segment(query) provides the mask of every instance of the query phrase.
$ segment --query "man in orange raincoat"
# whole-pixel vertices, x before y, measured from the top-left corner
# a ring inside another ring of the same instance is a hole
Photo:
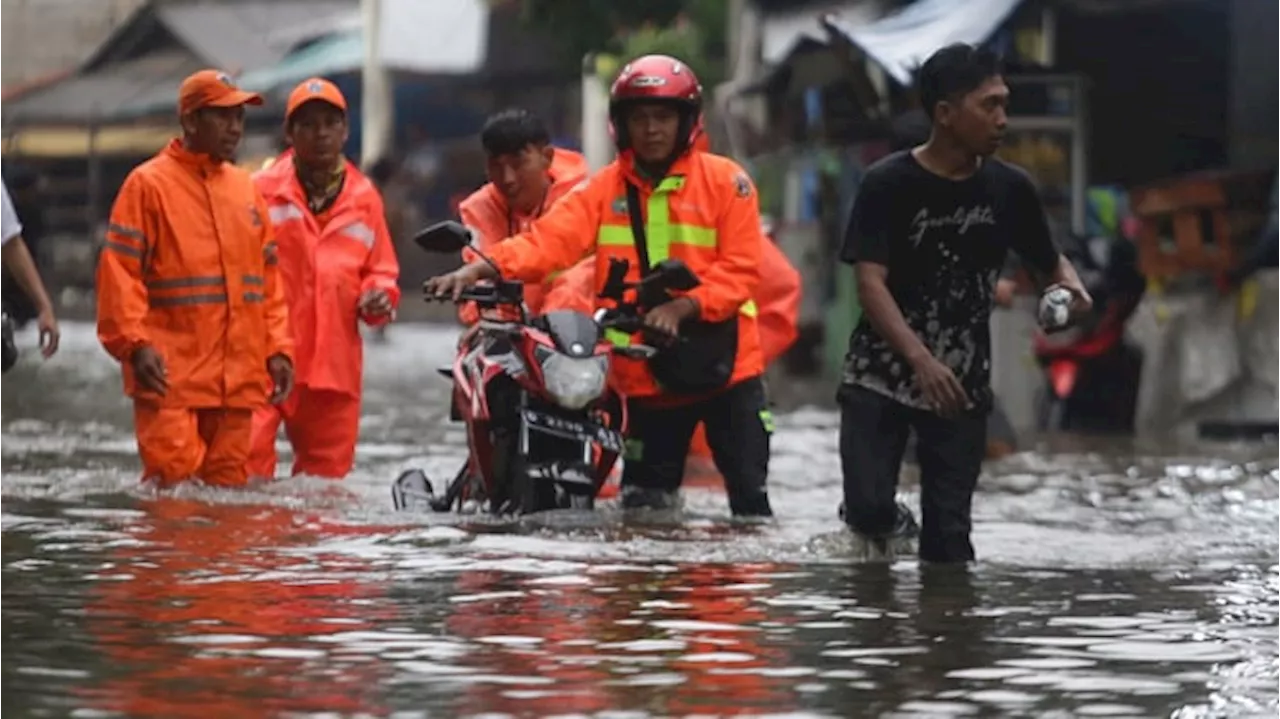
[[[586,159],[580,153],[553,147],[546,127],[537,116],[523,109],[508,109],[491,116],[482,129],[480,138],[486,157],[486,172],[489,182],[465,199],[459,206],[460,220],[474,231],[476,247],[486,254],[502,240],[528,229],[531,224],[588,175]],[[535,316],[553,308],[590,311],[592,300],[578,297],[575,289],[583,282],[590,283],[595,264],[586,259],[568,272],[555,274],[536,284],[529,284],[524,291],[525,304]],[[459,317],[464,324],[473,325],[479,316],[473,303],[460,306]],[[469,262],[479,259],[474,252],[464,250],[464,260]],[[552,307],[544,307],[548,299],[555,301]]]
[[[762,221],[762,247],[760,281],[755,297],[759,312],[758,319],[764,363],[766,367],[781,356],[797,340],[801,292],[801,277],[786,256],[772,240],[772,227]],[[571,308],[590,313],[593,306],[595,289],[594,265],[586,262],[556,278],[546,301],[547,309]],[[705,485],[723,483],[714,463],[704,424],[697,425],[691,444],[689,460],[685,470],[685,478],[690,484]],[[694,139],[694,149],[710,153],[710,145],[705,133]]]
[[[352,468],[358,435],[361,406],[363,347],[358,321],[377,327],[390,321],[399,300],[399,265],[385,219],[383,202],[377,188],[341,153],[348,136],[347,103],[341,92],[330,82],[316,77],[300,83],[288,97],[284,130],[292,149],[254,178],[265,199],[279,244],[280,264],[297,350],[297,392],[279,407],[263,406],[255,413],[253,447],[250,469],[252,476],[274,477],[276,464],[275,439],[282,421],[295,454],[292,473],[342,479]]]
[[[230,164],[243,132],[245,105],[261,105],[261,96],[239,90],[226,73],[205,69],[186,78],[181,85],[178,107],[183,134],[158,154],[129,173],[114,203],[97,271],[98,335],[106,351],[123,364],[125,392],[134,400],[135,428],[146,479],[156,479],[164,487],[195,476],[212,485],[239,486],[246,484],[253,409],[269,401],[282,402],[293,387],[292,344],[283,292],[278,278],[273,237],[265,206],[248,173]]]
[[[597,283],[604,282],[612,259],[628,261],[627,280],[634,281],[664,259],[679,258],[701,279],[701,285],[648,310],[644,323],[654,332],[630,337],[612,333],[612,340],[623,345],[648,334],[685,336],[685,341],[670,343],[650,360],[614,357],[611,380],[629,400],[630,433],[622,482],[622,505],[627,508],[661,508],[674,506],[695,425],[706,421],[709,441],[724,476],[731,510],[737,516],[772,516],[766,488],[770,432],[762,374],[764,369],[755,302],[763,240],[756,191],[746,173],[729,159],[692,149],[692,141],[702,129],[701,88],[688,66],[669,56],[650,55],[628,63],[610,89],[610,113],[620,157],[565,196],[526,231],[494,247],[490,255],[506,277],[537,281],[594,253]],[[493,267],[474,261],[455,272],[426,281],[424,292],[458,296],[464,288],[494,276]]]

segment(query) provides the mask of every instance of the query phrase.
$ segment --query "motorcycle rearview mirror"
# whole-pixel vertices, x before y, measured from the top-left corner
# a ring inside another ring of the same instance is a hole
[[[665,290],[686,291],[692,290],[701,284],[699,279],[682,260],[671,258],[662,261],[655,265],[649,277],[655,284]]]
[[[498,276],[503,275],[497,265],[487,256],[476,248],[472,243],[473,231],[466,226],[456,221],[449,220],[434,224],[420,231],[413,237],[413,241],[422,249],[429,252],[446,253],[456,252],[468,248],[494,269]]]
[[[422,249],[429,252],[448,253],[459,251],[469,246],[472,238],[471,230],[460,223],[451,220],[433,224],[420,231],[413,237],[413,241]]]

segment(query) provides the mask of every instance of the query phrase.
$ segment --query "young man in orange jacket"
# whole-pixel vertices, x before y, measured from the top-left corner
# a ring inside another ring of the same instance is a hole
[[[486,172],[489,182],[461,202],[458,210],[461,221],[475,232],[475,244],[484,253],[505,239],[528,229],[530,225],[587,176],[589,168],[584,157],[579,153],[551,146],[549,132],[537,116],[523,109],[508,109],[489,117],[481,131],[480,140],[486,156]],[[569,288],[576,286],[575,277],[586,277],[588,283],[594,264],[586,259],[568,272],[553,274],[542,281],[525,287],[524,298],[531,313],[540,314],[553,308],[589,310]],[[479,317],[476,308],[469,303],[459,308],[459,317],[466,324],[474,324]],[[479,259],[475,253],[464,250],[464,260],[470,262]],[[553,307],[545,306],[549,300],[555,301]]]
[[[348,136],[347,103],[337,86],[317,77],[300,83],[289,96],[284,129],[292,150],[254,177],[266,201],[279,248],[279,259],[297,351],[297,391],[280,407],[264,406],[255,413],[250,471],[254,476],[274,477],[276,460],[275,439],[282,421],[295,454],[292,473],[339,479],[351,471],[359,431],[363,358],[359,321],[377,327],[390,322],[399,299],[399,266],[386,223],[382,199],[372,182],[341,154]]]
[[[291,391],[293,346],[266,205],[255,190],[249,174],[230,163],[243,133],[245,104],[261,105],[261,96],[239,90],[226,73],[205,69],[186,78],[179,89],[179,111],[183,136],[128,174],[113,206],[97,272],[98,336],[106,351],[123,364],[126,393],[134,400],[135,431],[146,478],[166,486],[195,477],[217,486],[245,485],[253,409],[269,401],[282,402]]]
[[[692,149],[692,141],[702,129],[701,87],[687,65],[669,56],[651,55],[627,64],[610,90],[610,113],[620,157],[567,195],[528,230],[494,247],[491,256],[505,276],[535,282],[594,253],[597,283],[607,278],[610,259],[627,259],[631,282],[665,258],[681,258],[701,280],[701,286],[649,310],[644,322],[661,335],[687,335],[684,342],[671,344],[649,361],[615,357],[612,380],[629,399],[630,434],[622,483],[622,505],[629,508],[674,506],[695,425],[705,420],[710,443],[726,482],[731,511],[738,516],[772,516],[766,488],[770,435],[762,374],[764,369],[753,297],[758,285],[762,238],[756,191],[746,173],[729,159]],[[426,281],[424,292],[458,296],[463,289],[495,274],[484,262],[473,262],[455,272]]]

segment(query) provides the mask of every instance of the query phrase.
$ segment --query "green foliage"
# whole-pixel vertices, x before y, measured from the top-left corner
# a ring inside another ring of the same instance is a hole
[[[650,54],[665,54],[678,58],[687,64],[697,76],[706,92],[724,79],[724,63],[715,61],[707,56],[701,30],[691,22],[666,28],[645,28],[630,34],[624,40],[620,56],[628,59]]]
[[[589,53],[611,53],[625,59],[652,53],[671,54],[686,62],[698,76],[705,88],[712,87],[724,78],[727,12],[728,0],[640,0],[633,2],[614,0],[519,0],[522,22],[554,39],[567,68],[579,71],[583,57]]]

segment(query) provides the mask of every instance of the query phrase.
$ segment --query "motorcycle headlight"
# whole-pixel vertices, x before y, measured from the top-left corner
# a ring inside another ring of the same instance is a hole
[[[608,358],[604,356],[595,356],[583,358],[573,358],[559,353],[550,355],[540,361],[546,389],[551,396],[555,398],[560,405],[568,409],[581,409],[601,395],[604,391],[608,368]]]

